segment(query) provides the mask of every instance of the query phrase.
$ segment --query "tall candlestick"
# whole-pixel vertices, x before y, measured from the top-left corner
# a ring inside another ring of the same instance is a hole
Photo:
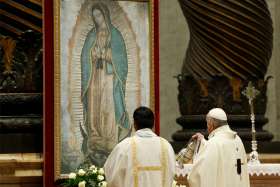
[[[249,85],[242,91],[242,94],[246,96],[248,99],[248,100],[250,107],[250,116],[252,127],[252,152],[250,153],[249,164],[260,164],[259,157],[258,159],[257,145],[256,134],[255,125],[255,121],[254,106],[253,101],[259,93],[259,92],[253,85],[251,81],[247,84]]]

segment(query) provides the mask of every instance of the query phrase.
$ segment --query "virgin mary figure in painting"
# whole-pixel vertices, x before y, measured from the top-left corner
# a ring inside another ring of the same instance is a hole
[[[81,97],[83,105],[84,119],[84,125],[85,129],[83,133],[84,139],[82,148],[86,157],[90,158],[91,163],[98,165],[103,165],[108,155],[114,146],[121,140],[130,134],[131,128],[125,102],[125,92],[128,69],[127,55],[125,42],[120,31],[111,24],[110,13],[108,7],[102,3],[98,3],[93,5],[91,10],[94,26],[88,33],[82,50],[81,59],[81,76],[82,84]]]

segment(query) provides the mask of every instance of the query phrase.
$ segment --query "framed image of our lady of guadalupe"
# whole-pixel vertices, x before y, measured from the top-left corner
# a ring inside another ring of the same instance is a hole
[[[158,119],[158,39],[156,35],[158,29],[155,23],[155,2],[151,0],[113,0],[58,0],[53,2],[53,55],[54,59],[53,68],[53,101],[53,119],[54,123],[53,148],[54,179],[61,178],[80,167],[93,164],[102,167],[111,151],[116,144],[133,133],[133,123],[132,114],[138,106],[143,105],[151,107],[155,112]],[[46,99],[47,111],[52,108]],[[158,120],[154,131],[159,132]],[[49,139],[50,135],[45,134],[45,140]],[[48,97],[48,91],[46,86],[46,97]],[[46,126],[45,133],[49,130]]]

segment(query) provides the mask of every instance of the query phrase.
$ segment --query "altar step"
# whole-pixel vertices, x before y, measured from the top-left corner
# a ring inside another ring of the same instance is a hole
[[[0,187],[41,187],[43,186],[43,182],[42,172],[43,162],[42,155],[37,153],[18,153],[14,154],[0,154]]]

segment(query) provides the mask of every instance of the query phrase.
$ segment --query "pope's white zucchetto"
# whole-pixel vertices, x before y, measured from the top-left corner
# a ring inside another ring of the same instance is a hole
[[[227,121],[227,116],[223,109],[219,108],[214,108],[212,109],[208,112],[207,117],[210,117],[218,120]]]

